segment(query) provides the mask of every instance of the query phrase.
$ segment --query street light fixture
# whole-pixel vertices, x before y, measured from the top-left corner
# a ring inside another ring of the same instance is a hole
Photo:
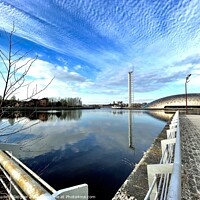
[[[186,107],[186,114],[188,114],[188,110],[187,101],[187,84],[189,81],[189,77],[192,75],[190,74],[186,77],[185,86],[185,93]]]

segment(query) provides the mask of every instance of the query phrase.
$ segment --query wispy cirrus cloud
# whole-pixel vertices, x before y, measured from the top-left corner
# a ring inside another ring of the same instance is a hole
[[[169,66],[163,66],[163,68],[158,71],[151,72],[138,74],[138,79],[136,76],[136,88],[137,92],[143,92],[144,89],[146,92],[150,92],[155,90],[159,90],[159,88],[166,88],[169,86],[176,87],[178,90],[181,85],[182,88],[185,81],[186,76],[189,74],[197,75],[200,70],[200,55],[196,53],[196,55],[189,56],[185,58],[184,59],[173,63]],[[199,78],[197,82],[196,80],[196,85],[200,84]],[[194,80],[191,79],[192,83]],[[141,83],[140,85],[140,81],[142,81]]]
[[[114,1],[98,0],[47,0],[43,2],[38,0],[26,2],[26,4],[21,0],[2,0],[0,3],[0,29],[10,30],[13,22],[15,22],[17,36],[26,42],[29,41],[36,45],[37,54],[40,54],[39,59],[40,65],[35,66],[35,72],[34,77],[40,79],[43,74],[50,76],[55,76],[57,82],[69,84],[77,93],[84,96],[93,92],[97,95],[96,100],[100,97],[97,94],[105,94],[105,98],[110,100],[124,94],[124,99],[127,94],[127,72],[135,66],[135,91],[138,95],[158,91],[154,98],[159,98],[159,91],[169,88],[174,92],[178,92],[169,87],[172,83],[178,86],[175,88],[182,92],[179,88],[180,82],[184,80],[185,74],[194,72],[197,74],[199,69],[200,37],[200,29],[199,24],[200,20],[200,4],[198,0],[189,1],[189,0],[175,2],[171,0],[157,1],[150,2],[145,0],[118,0]],[[108,98],[109,93],[116,96]]]

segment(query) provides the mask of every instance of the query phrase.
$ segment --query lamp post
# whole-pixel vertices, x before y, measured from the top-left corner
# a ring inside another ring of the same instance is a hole
[[[186,77],[185,84],[185,93],[186,107],[186,114],[188,114],[188,110],[187,101],[187,84],[189,81],[189,77],[192,75],[190,74]]]

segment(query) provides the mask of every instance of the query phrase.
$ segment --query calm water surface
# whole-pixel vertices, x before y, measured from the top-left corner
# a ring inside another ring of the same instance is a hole
[[[22,145],[22,150],[15,155],[57,190],[84,183],[89,184],[89,195],[95,196],[97,200],[110,200],[134,168],[135,164],[139,162],[144,153],[151,145],[156,136],[161,132],[171,114],[166,114],[162,112],[154,112],[104,109],[98,109],[96,110],[82,110],[66,111],[54,113],[37,113],[28,120],[32,123],[39,119],[40,123],[28,129],[22,133],[18,133],[11,137],[0,139],[9,142],[14,142]],[[12,124],[15,119],[9,119],[9,123]]]

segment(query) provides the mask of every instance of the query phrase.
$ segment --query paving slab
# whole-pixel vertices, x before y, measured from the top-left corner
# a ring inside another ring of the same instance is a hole
[[[182,199],[185,200],[195,200],[200,199],[200,115],[180,115],[180,127],[181,137],[182,165]]]

